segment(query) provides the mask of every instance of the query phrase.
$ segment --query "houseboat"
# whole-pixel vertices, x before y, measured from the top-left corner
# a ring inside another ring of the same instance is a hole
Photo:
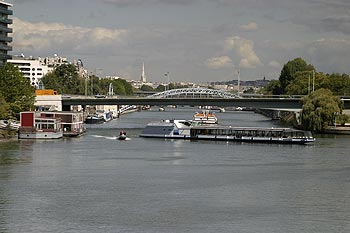
[[[151,138],[177,139],[200,140],[227,141],[247,142],[254,143],[252,142],[269,143],[292,144],[305,144],[314,142],[315,140],[310,131],[305,131],[288,128],[277,128],[243,127],[220,126],[214,125],[205,125],[193,126],[192,121],[187,121],[167,120],[161,122],[148,124],[143,131],[140,137]]]
[[[37,113],[40,117],[44,117],[55,118],[62,120],[61,121],[63,132],[63,136],[66,137],[74,137],[82,135],[85,131],[84,124],[84,120],[83,112],[78,112],[58,111],[44,111],[42,112],[37,112]]]
[[[29,112],[21,112],[21,118],[18,138],[22,139],[26,138],[31,139],[54,139],[63,137],[71,137],[78,136],[84,133],[85,129],[83,123],[83,112],[73,112],[39,111],[36,112],[33,111]]]
[[[62,128],[61,119],[52,117],[48,117],[37,115],[36,112],[30,111],[32,112],[20,112],[20,126],[18,132],[18,138],[21,139],[58,139],[63,137],[63,132]]]

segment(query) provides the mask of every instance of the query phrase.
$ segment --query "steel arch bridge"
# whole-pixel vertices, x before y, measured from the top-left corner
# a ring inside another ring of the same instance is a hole
[[[201,88],[184,88],[180,89],[174,89],[158,93],[152,95],[147,97],[148,98],[224,98],[228,99],[237,98],[239,97],[237,95],[226,92],[220,90]]]

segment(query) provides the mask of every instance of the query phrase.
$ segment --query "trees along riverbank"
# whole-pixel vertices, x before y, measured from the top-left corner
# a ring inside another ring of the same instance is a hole
[[[333,125],[337,124],[343,126],[349,121],[349,116],[343,113],[343,109],[344,105],[340,98],[333,95],[329,89],[320,89],[307,96],[302,99],[303,105],[302,110],[300,114],[300,121],[303,129],[308,130],[315,132],[324,132],[328,128]]]
[[[344,126],[344,124],[349,122],[349,116],[343,113],[343,103],[338,96],[346,96],[350,95],[350,76],[347,74],[337,74],[339,73],[328,74],[317,72],[313,65],[309,64],[301,58],[295,58],[284,65],[278,80],[274,80],[266,87],[264,89],[264,94],[283,95],[307,95],[302,99],[303,107],[299,117],[300,127],[305,130],[309,130],[315,132],[323,132],[335,123]]]
[[[0,119],[13,120],[19,120],[20,115],[18,114],[22,111],[27,111],[34,108],[34,87],[32,87],[29,80],[23,76],[22,72],[16,67],[9,63],[6,64],[6,65],[0,68]],[[14,137],[18,131],[6,127],[1,129],[0,130],[0,139],[8,139]]]
[[[23,76],[22,72],[16,67],[8,62],[7,64],[0,69],[0,119],[14,119],[19,120],[20,114],[18,114],[22,111],[27,111],[34,108],[34,99],[35,101],[34,87],[31,85],[29,80]]]

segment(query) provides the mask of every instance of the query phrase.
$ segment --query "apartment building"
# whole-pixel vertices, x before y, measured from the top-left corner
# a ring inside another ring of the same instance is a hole
[[[13,11],[8,8],[11,8],[12,6],[13,5],[4,1],[0,0],[0,67],[4,65],[8,59],[11,59],[11,56],[7,54],[9,53],[7,52],[12,51],[12,47],[8,44],[12,42],[12,37],[9,36],[9,33],[12,33],[12,28],[9,28],[9,25],[11,25],[13,21],[13,20],[8,17],[12,15],[13,15]]]

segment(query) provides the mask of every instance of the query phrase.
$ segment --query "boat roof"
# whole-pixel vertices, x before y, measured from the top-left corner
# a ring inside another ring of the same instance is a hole
[[[209,125],[200,125],[198,126],[194,126],[191,128],[196,129],[221,129],[225,130],[229,129],[236,130],[247,130],[251,131],[255,130],[262,131],[297,131],[301,131],[303,130],[299,130],[290,128],[276,127],[278,128],[272,127],[237,127],[227,126],[213,125],[215,126]]]

